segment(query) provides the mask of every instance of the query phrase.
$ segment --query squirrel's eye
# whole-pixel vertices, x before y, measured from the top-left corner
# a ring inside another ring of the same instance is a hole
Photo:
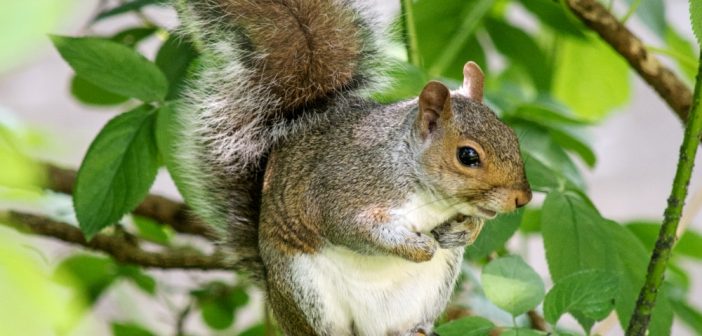
[[[460,162],[464,165],[470,167],[480,167],[480,158],[478,152],[474,148],[470,147],[459,147],[458,150],[457,155]]]

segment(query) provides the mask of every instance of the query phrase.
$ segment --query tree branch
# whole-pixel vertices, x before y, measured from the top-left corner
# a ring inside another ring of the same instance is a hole
[[[145,217],[151,218],[159,222],[169,225],[177,232],[202,236],[209,239],[213,238],[211,233],[205,225],[192,215],[186,205],[158,195],[148,195],[133,212],[134,214]],[[47,174],[47,181],[45,188],[58,192],[68,194],[72,194],[74,189],[77,171],[61,168],[48,163],[43,163]]]
[[[208,255],[192,250],[167,249],[161,252],[152,252],[141,249],[134,240],[120,234],[110,235],[100,232],[91,241],[86,241],[81,231],[76,227],[40,216],[13,211],[0,212],[0,225],[6,225],[21,231],[52,238],[106,253],[118,261],[153,268],[174,269],[225,270],[233,269],[225,262],[226,258],[218,252]]]
[[[681,120],[685,123],[692,101],[692,94],[689,88],[668,68],[646,49],[644,43],[632,33],[615,17],[603,6],[595,0],[566,0],[566,4],[583,23],[599,34],[601,38],[619,53],[639,74],[667,103]]]

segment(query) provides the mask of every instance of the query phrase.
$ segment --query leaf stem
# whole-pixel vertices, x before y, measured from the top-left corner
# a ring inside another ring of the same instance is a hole
[[[407,51],[408,62],[417,67],[421,67],[421,56],[419,52],[417,36],[413,10],[413,0],[401,0],[401,12],[404,24],[403,28],[403,36]]]
[[[621,24],[625,24],[631,16],[635,13],[641,2],[641,0],[634,0],[634,1],[630,6],[627,12],[620,20]],[[609,10],[611,11],[611,3],[610,6]]]
[[[676,239],[676,231],[679,223],[691,176],[697,149],[702,136],[702,105],[700,105],[700,99],[702,95],[702,66],[699,66],[697,74],[692,106],[690,110],[680,151],[678,163],[672,189],[664,215],[664,219],[648,267],[646,281],[642,288],[626,332],[626,336],[641,336],[645,335],[651,318],[651,314],[654,307],[657,295],[664,278],[664,273]],[[702,62],[702,52],[699,58]]]
[[[493,0],[479,0],[472,6],[458,29],[451,39],[444,45],[446,46],[438,59],[429,70],[429,73],[433,76],[440,76],[458,56],[469,37],[475,32],[482,19],[493,5]]]

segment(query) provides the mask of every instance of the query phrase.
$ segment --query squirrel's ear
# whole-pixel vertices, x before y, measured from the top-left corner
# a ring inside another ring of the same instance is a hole
[[[474,100],[478,102],[482,102],[483,98],[484,76],[483,72],[477,64],[473,61],[469,61],[464,65],[463,72],[464,77],[462,91],[460,92],[469,98]]]
[[[443,84],[437,81],[430,81],[423,89],[419,97],[419,110],[417,122],[421,136],[425,138],[436,129],[439,118],[447,119],[451,117],[450,96],[450,90]]]

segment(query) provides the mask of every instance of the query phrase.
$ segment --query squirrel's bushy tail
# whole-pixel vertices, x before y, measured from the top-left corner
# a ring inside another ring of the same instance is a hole
[[[376,47],[377,39],[367,19],[353,3],[342,0],[178,0],[177,6],[184,28],[204,53],[198,76],[189,86],[185,98],[178,111],[182,131],[176,151],[181,175],[186,178],[187,200],[197,215],[219,231],[220,237],[226,237],[226,250],[233,250],[234,264],[250,272],[254,278],[262,278],[263,270],[259,255],[257,226],[261,180],[265,157],[272,146],[292,132],[304,129],[322,116],[324,109],[317,108],[331,100],[348,98],[374,85],[380,63]]]

